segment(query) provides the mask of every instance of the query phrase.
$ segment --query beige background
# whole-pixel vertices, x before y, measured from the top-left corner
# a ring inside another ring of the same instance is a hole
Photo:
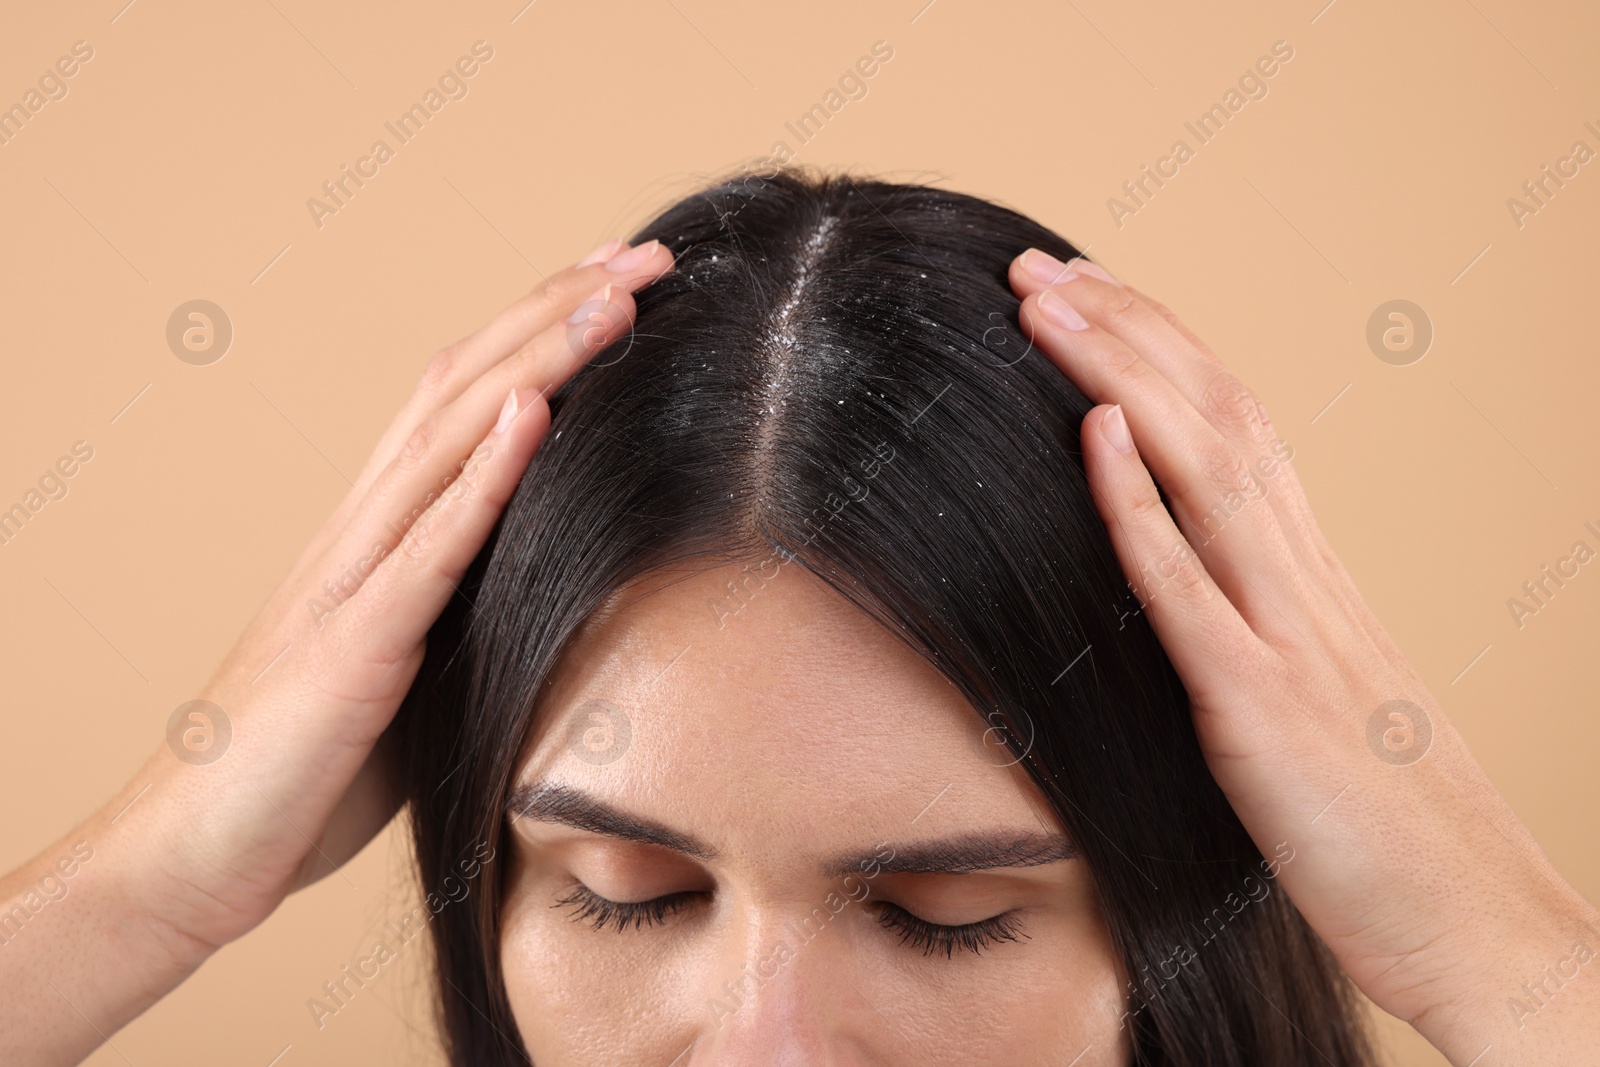
[[[1600,563],[1590,563],[1519,630],[1506,601],[1600,526],[1593,401],[1600,393],[1593,313],[1600,162],[1590,162],[1520,227],[1506,202],[1581,141],[1600,151],[1600,9],[1574,1],[1530,7],[1507,0],[1261,0],[1223,5],[1078,2],[1011,6],[955,0],[783,5],[763,14],[733,0],[668,0],[604,6],[556,0],[420,4],[100,0],[13,8],[0,35],[0,107],[19,100],[80,39],[94,55],[0,151],[6,254],[0,258],[0,508],[18,501],[80,439],[95,455],[0,554],[5,713],[0,763],[0,866],[17,864],[92,810],[131,774],[337,501],[429,356],[556,269],[717,173],[768,154],[780,139],[803,161],[983,194],[1036,216],[1175,309],[1267,400],[1331,540],[1372,603],[1554,861],[1591,899],[1600,898],[1595,643],[1600,633]],[[403,850],[392,833],[232,947],[92,1058],[94,1064],[435,1064],[418,947],[318,1031],[305,1002],[409,902]],[[494,57],[320,229],[306,204],[480,39]],[[196,297],[221,305],[236,331],[226,358],[206,367],[180,362],[164,340],[168,315]],[[1368,316],[1392,298],[1419,304],[1437,331],[1426,357],[1405,367],[1379,361],[1365,340]],[[1208,144],[1184,130],[1280,39],[1294,54]],[[881,39],[894,54],[806,145],[787,128]],[[1183,137],[1196,152],[1119,227],[1107,201]],[[1403,1024],[1384,1024],[1393,1064],[1442,1064]]]

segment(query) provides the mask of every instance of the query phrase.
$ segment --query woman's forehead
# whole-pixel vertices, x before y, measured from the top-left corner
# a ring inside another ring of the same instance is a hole
[[[714,812],[749,820],[777,820],[797,830],[820,827],[844,807],[862,814],[860,830],[881,822],[938,824],[941,831],[987,829],[999,824],[1039,825],[1038,809],[1021,769],[991,758],[984,745],[987,725],[949,680],[888,631],[809,572],[791,563],[759,585],[744,582],[741,564],[689,573],[616,600],[602,618],[584,628],[566,649],[540,701],[533,735],[515,781],[521,786],[557,780],[638,810],[641,806],[698,819]],[[714,615],[709,605],[736,594],[743,596],[734,614]],[[815,827],[797,809],[820,813]]]

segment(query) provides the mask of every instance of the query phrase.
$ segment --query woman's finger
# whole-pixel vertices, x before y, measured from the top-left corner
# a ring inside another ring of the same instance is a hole
[[[1271,653],[1223,592],[1174,522],[1140,456],[1120,406],[1100,404],[1084,418],[1081,439],[1093,502],[1107,527],[1121,566],[1160,640],[1195,699],[1202,693],[1221,698],[1231,682],[1218,665],[1236,666],[1250,678]]]
[[[1217,430],[1156,367],[1100,323],[1102,303],[1118,306],[1127,291],[1095,278],[1075,274],[1059,286],[1043,288],[1025,298],[1019,312],[1026,334],[1096,402],[1120,404],[1151,468],[1172,501],[1175,519],[1220,586],[1258,633],[1282,640],[1304,640],[1312,623],[1300,564],[1272,508],[1261,504],[1266,491],[1260,472],[1275,459],[1251,453]]]
[[[423,412],[437,410],[460,396],[465,389],[491,368],[567,318],[573,310],[608,283],[619,292],[630,293],[648,285],[672,266],[673,256],[659,241],[653,240],[609,259],[571,266],[540,285],[473,334],[439,352],[431,360],[419,384],[413,403]],[[381,441],[375,457],[387,450],[387,458],[391,460],[405,434],[403,428]]]
[[[475,450],[491,431],[510,391],[543,399],[567,380],[586,359],[626,334],[631,327],[634,305],[631,295],[606,289],[581,305],[566,320],[551,326],[524,348],[484,373],[448,406],[424,419],[374,484],[319,564],[332,578],[338,593],[354,592],[349,586],[362,587],[376,565],[393,552],[401,537],[477,462]],[[301,622],[314,622],[320,630],[322,617],[343,601],[319,586],[305,591],[323,609],[314,620],[303,615]],[[312,582],[320,579],[315,571],[307,573]]]
[[[1010,270],[1013,289],[1024,297],[1049,288],[1065,293],[1064,283],[1084,274],[1111,287],[1090,287],[1086,295],[1095,305],[1095,321],[1144,357],[1222,435],[1259,452],[1268,452],[1277,439],[1264,405],[1174,314],[1087,260],[1076,258],[1064,263],[1037,249],[1029,249],[1014,261]]]
[[[577,307],[609,282],[628,294],[648,284],[671,268],[674,257],[658,240],[624,250],[621,241],[609,241],[584,259],[552,276],[471,335],[439,351],[428,364],[416,389],[387,427],[348,493],[307,547],[289,576],[288,585],[298,585],[307,567],[325,553],[333,540],[341,535],[375,481],[413,437],[422,421],[452,402],[486,372],[568,318]],[[526,383],[552,392],[561,382],[554,378]],[[544,364],[558,369],[565,376],[558,360]]]
[[[1025,298],[1049,289],[1068,297],[1070,303],[1146,360],[1217,432],[1246,454],[1273,455],[1280,444],[1263,402],[1171,313],[1096,265],[1077,257],[1065,264],[1036,249],[1029,249],[1014,261],[1009,271],[1014,289]],[[1069,287],[1065,284],[1084,275],[1097,282],[1085,287]]]
[[[1261,491],[1283,520],[1305,534],[1314,522],[1302,487],[1287,462],[1294,450],[1279,439],[1265,405],[1171,310],[1087,260],[1078,257],[1064,263],[1037,249],[1029,249],[1011,263],[1010,276],[1014,291],[1025,297],[1049,288],[1063,292],[1062,283],[1084,274],[1116,287],[1110,290],[1091,290],[1083,295],[1096,302],[1095,320],[1137,352],[1171,382],[1199,413],[1244,453],[1264,457],[1270,473],[1261,479]],[[1326,556],[1321,550],[1307,554],[1307,564],[1322,562]],[[1303,543],[1311,547],[1317,538],[1307,535]]]
[[[1217,358],[1207,344],[1192,331],[1167,305],[1128,283],[1119,281],[1125,287],[1148,305],[1163,318],[1199,352],[1204,356],[1217,361]]]
[[[234,709],[233,751],[254,773],[226,798],[231,806],[271,802],[277,815],[318,844],[287,873],[265,866],[252,873],[266,896],[284,873],[291,888],[317,879],[360,847],[395,811],[380,740],[420,663],[425,635],[468,564],[474,559],[547,428],[550,414],[545,398],[591,356],[631,328],[632,296],[614,292],[590,301],[484,372],[445,408],[426,417],[358,503],[350,519],[322,552],[310,557],[297,580],[286,582],[251,630],[268,632],[240,646],[208,688],[206,697]],[[223,819],[193,849],[197,855],[227,857],[232,829]],[[237,935],[233,915],[220,918],[217,938]],[[266,852],[288,857],[291,841],[270,842]],[[318,752],[316,766],[306,765],[305,751]],[[429,561],[433,569],[419,573],[416,560]],[[397,571],[411,578],[396,584]]]
[[[447,491],[430,505],[330,625],[333,646],[354,654],[371,669],[403,661],[414,654],[433,619],[439,615],[489,535],[550,425],[549,407],[542,392],[532,388],[517,390],[502,408],[496,424],[473,454],[473,459]]]
[[[1213,403],[1226,410],[1231,400],[1230,371],[1208,350],[1197,344],[1151,303],[1099,266],[1080,257],[1064,263],[1038,249],[1030,248],[1011,263],[1010,278],[1014,291],[1023,298],[1049,288],[1057,290],[1077,276],[1086,275],[1112,287],[1101,299],[1099,322],[1148,359],[1196,409],[1206,414]],[[1218,430],[1230,434],[1247,429],[1233,421],[1233,412],[1224,410],[1227,419],[1216,423]]]
[[[1362,598],[1353,580],[1316,522],[1304,486],[1288,462],[1293,456],[1293,447],[1285,446],[1276,450],[1283,460],[1283,466],[1271,475],[1273,489],[1267,496],[1282,520],[1292,527],[1291,542],[1310,546],[1302,555],[1320,561],[1331,578],[1329,585],[1350,616],[1360,620],[1369,638],[1391,664],[1397,667],[1405,663],[1404,655]],[[1203,360],[1221,364],[1210,348],[1165,304],[1126,282],[1119,282],[1172,326]],[[1259,426],[1276,437],[1266,407],[1235,377],[1230,374],[1213,389],[1224,407],[1231,402],[1242,408],[1256,406]]]

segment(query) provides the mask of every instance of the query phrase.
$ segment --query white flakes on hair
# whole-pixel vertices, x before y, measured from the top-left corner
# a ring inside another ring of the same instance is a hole
[[[799,254],[793,283],[784,300],[775,313],[769,328],[767,347],[773,357],[766,384],[768,399],[780,395],[788,389],[790,372],[788,357],[798,346],[792,321],[794,311],[801,301],[816,264],[837,221],[837,216],[829,215],[823,218],[804,244]]]
[[[839,218],[831,214],[823,217],[804,242],[798,253],[793,281],[763,332],[762,347],[767,357],[767,370],[760,407],[762,416],[756,429],[756,454],[760,463],[770,449],[776,430],[776,418],[795,386],[792,361],[799,348],[795,316]]]

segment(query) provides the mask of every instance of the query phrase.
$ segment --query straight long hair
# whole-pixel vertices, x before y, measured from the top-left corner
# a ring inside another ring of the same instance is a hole
[[[1089,492],[1078,435],[1091,401],[1021,333],[1007,265],[1029,245],[1066,260],[1079,253],[1068,241],[1019,213],[984,199],[930,187],[790,169],[721,181],[668,207],[629,240],[659,239],[676,256],[676,269],[638,293],[634,329],[583,366],[551,399],[552,425],[490,539],[429,636],[425,661],[393,727],[423,889],[438,886],[474,849],[504,851],[507,799],[542,688],[571,634],[622,587],[659,567],[746,562],[749,590],[783,566],[804,566],[900,637],[954,683],[1036,783],[1087,862],[1124,972],[1133,1064],[1168,1067],[1365,1067],[1373,1062],[1353,987],[1272,877],[1294,857],[1291,842],[1262,855],[1211,778],[1196,740],[1186,692],[1126,581]],[[453,1065],[527,1064],[508,1001],[499,956],[503,864],[486,864],[467,901],[442,909],[432,923],[442,1033]]]

